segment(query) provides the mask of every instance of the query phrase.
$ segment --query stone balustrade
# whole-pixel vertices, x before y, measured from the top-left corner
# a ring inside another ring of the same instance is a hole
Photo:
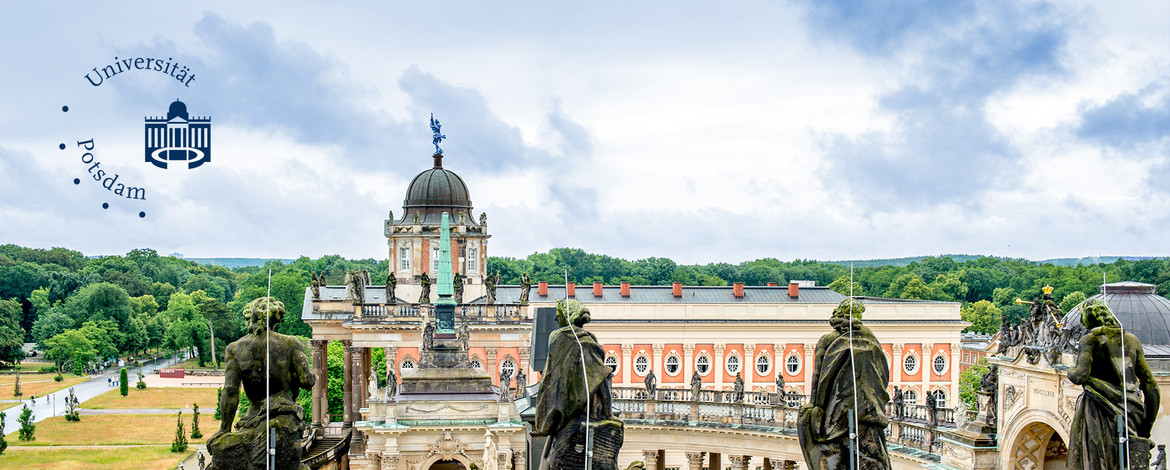
[[[435,306],[429,304],[407,303],[390,304],[380,303],[364,303],[354,305],[354,314],[349,315],[353,321],[378,322],[387,321],[417,321],[421,318],[430,317]],[[460,319],[475,322],[519,322],[532,321],[527,308],[519,304],[465,304],[456,306],[456,314]]]

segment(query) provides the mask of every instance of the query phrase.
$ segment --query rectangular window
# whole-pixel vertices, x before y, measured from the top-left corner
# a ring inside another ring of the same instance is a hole
[[[410,265],[410,250],[406,247],[403,247],[399,249],[400,258],[399,272],[404,275],[409,275]]]
[[[429,276],[433,277],[437,275],[439,271],[439,248],[433,248],[432,251],[431,268],[432,270]]]
[[[478,251],[476,247],[471,247],[467,249],[467,256],[466,260],[467,266],[467,271],[469,274],[473,274],[477,272],[477,259]]]

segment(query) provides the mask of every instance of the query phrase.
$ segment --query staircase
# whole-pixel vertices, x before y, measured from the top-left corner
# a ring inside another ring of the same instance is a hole
[[[330,462],[338,459],[347,454],[352,430],[348,428],[343,434],[335,436],[324,436],[316,437],[306,450],[302,453],[302,463],[312,469],[321,468]]]

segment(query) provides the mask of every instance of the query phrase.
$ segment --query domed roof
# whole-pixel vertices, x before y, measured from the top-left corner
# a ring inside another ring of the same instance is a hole
[[[437,153],[434,157],[434,167],[420,173],[413,179],[408,187],[403,206],[404,210],[409,214],[418,209],[425,213],[436,211],[447,211],[454,214],[460,209],[471,211],[472,205],[467,187],[462,178],[452,171],[442,168],[442,155]]]
[[[1121,322],[1125,331],[1133,334],[1145,345],[1170,345],[1170,299],[1155,294],[1155,285],[1128,281],[1108,284],[1101,287],[1104,294],[1095,295],[1089,299],[1099,299],[1103,297],[1110,308]],[[1065,329],[1084,329],[1081,318],[1080,306],[1072,309],[1062,320]]]
[[[169,107],[167,119],[173,119],[176,117],[180,117],[184,119],[184,120],[188,119],[188,114],[187,109],[184,103],[176,99]]]

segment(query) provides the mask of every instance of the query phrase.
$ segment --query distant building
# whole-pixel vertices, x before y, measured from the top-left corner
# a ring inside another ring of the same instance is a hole
[[[960,374],[973,366],[979,364],[980,360],[995,354],[999,339],[998,334],[992,335],[971,332],[962,334],[961,339],[961,347],[962,353],[960,361]]]

